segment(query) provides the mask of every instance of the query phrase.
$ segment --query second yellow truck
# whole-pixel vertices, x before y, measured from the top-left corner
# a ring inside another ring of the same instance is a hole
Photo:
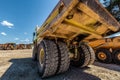
[[[115,62],[113,63],[120,64],[120,37],[114,37],[113,35],[113,38],[100,39],[89,42],[88,42],[91,47],[94,48],[96,57],[98,61],[106,63],[111,63],[113,61]]]

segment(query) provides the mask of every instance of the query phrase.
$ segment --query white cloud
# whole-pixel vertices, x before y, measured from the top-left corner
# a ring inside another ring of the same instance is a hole
[[[19,38],[15,38],[15,40],[19,40]]]
[[[27,32],[24,32],[25,35],[27,35]]]
[[[1,22],[1,25],[6,26],[9,28],[11,28],[15,25],[14,24],[9,22],[5,20]]]
[[[27,38],[24,40],[20,40],[21,42],[25,42],[29,43],[31,41]]]
[[[1,32],[1,35],[6,36],[7,34],[5,32]]]
[[[27,42],[31,41],[28,39],[23,40],[26,42]]]

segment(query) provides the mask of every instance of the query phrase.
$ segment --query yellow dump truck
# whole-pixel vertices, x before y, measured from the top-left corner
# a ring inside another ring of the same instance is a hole
[[[14,43],[4,43],[6,44],[2,44],[2,49],[5,50],[14,50],[16,46],[16,44]]]
[[[32,49],[32,44],[25,44],[25,49]]]
[[[16,47],[16,49],[25,49],[25,44],[17,44]]]
[[[112,37],[114,38],[109,38],[96,40],[89,42],[89,45],[94,48],[96,55],[97,60],[101,62],[107,63],[111,63],[113,61],[115,62],[113,63],[120,64],[120,37]]]
[[[3,44],[0,44],[0,50],[3,50]]]
[[[93,63],[95,59],[95,56],[94,51],[91,46],[88,45],[84,40],[90,41],[94,39],[100,39],[104,37],[112,34],[118,31],[120,27],[120,25],[114,18],[98,1],[99,0],[60,0],[54,9],[43,24],[42,26],[36,28],[36,30],[33,35],[34,37],[33,41],[34,45],[33,54],[33,60],[37,60],[38,62],[39,72],[43,78],[46,77],[61,73],[62,73],[68,70],[70,64],[77,67],[84,67],[89,65]]]

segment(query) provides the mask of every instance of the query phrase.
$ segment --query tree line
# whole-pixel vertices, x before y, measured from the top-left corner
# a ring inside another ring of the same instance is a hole
[[[102,3],[105,7],[116,19],[116,20],[120,22],[120,0],[103,0],[101,1]]]

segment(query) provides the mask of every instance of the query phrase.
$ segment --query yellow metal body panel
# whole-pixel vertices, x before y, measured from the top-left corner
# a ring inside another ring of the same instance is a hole
[[[90,46],[94,48],[95,49],[99,48],[103,48],[110,49],[110,48],[115,49],[119,49],[120,47],[120,37],[115,37],[117,38],[108,39],[104,39],[92,41],[90,42],[91,41],[88,42]]]

